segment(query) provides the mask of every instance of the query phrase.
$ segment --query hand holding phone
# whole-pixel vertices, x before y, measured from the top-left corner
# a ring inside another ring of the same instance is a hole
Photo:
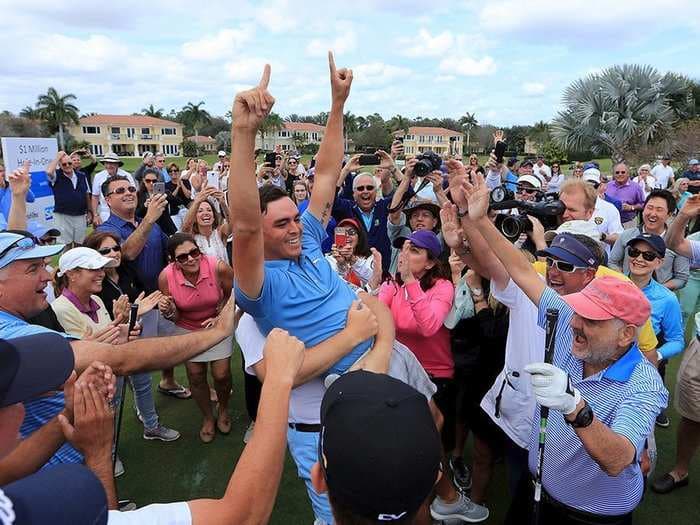
[[[347,243],[347,233],[344,227],[336,227],[334,231],[334,243],[337,248],[343,248]]]
[[[163,182],[155,182],[153,186],[153,190],[154,194],[165,194],[165,183]]]
[[[359,158],[359,166],[376,165],[380,165],[380,157],[376,154],[362,154]]]

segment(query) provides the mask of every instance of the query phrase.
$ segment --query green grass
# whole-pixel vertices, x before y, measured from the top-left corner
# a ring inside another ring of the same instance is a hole
[[[193,400],[178,400],[158,394],[155,390],[160,373],[153,374],[154,395],[161,422],[182,432],[182,438],[172,443],[146,441],[141,438],[142,426],[135,417],[131,395],[127,395],[119,453],[125,466],[125,473],[118,481],[118,497],[132,499],[140,506],[155,502],[177,501],[205,497],[219,497],[223,495],[230,475],[243,448],[242,437],[248,423],[243,400],[240,353],[236,352],[232,360],[234,383],[231,412],[233,417],[233,429],[229,436],[218,435],[212,444],[202,444],[198,438],[201,416]],[[661,522],[676,524],[697,523],[700,510],[697,487],[693,484],[666,496],[659,496],[649,490],[635,514],[635,524],[640,525],[656,525]],[[287,453],[283,475],[271,522],[280,525],[310,524],[313,520],[304,485],[297,477],[295,467]],[[490,489],[488,504],[492,516],[486,523],[499,523],[505,515],[509,502],[503,464],[498,462]],[[655,430],[660,457],[655,475],[668,471],[674,462],[676,428],[679,418],[671,407],[669,414],[672,423],[670,428]],[[669,389],[672,393],[680,357],[676,357],[671,363],[666,374]],[[691,468],[690,478],[697,484],[700,479],[700,457],[696,456]],[[181,365],[175,370],[178,380],[187,384],[184,369]],[[471,442],[466,451],[467,462],[471,453]]]

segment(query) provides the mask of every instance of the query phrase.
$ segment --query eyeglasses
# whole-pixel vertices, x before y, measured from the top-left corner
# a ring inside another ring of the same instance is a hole
[[[67,167],[72,166],[72,163],[69,162],[65,163],[62,162],[60,165],[62,166],[60,167]]]
[[[112,252],[117,253],[121,252],[121,248],[120,245],[115,245],[111,247],[104,248],[97,250],[101,255],[105,256]]]
[[[148,184],[151,184],[157,182],[157,179],[144,179],[144,182]]]
[[[546,260],[547,267],[550,268],[555,267],[559,272],[564,273],[572,273],[578,270],[586,270],[588,267],[583,267],[574,265],[574,264],[559,260],[556,260],[548,257]]]
[[[356,187],[356,191],[362,192],[365,191],[373,191],[375,188],[375,186],[371,185],[368,185],[364,186],[358,186]]]
[[[628,173],[624,170],[620,171],[615,171],[614,174],[624,174]]]
[[[528,195],[537,193],[538,190],[533,188],[522,188],[520,189],[521,193],[523,193],[528,194]]]
[[[0,253],[0,259],[6,255],[12,250],[16,248],[24,251],[29,250],[35,247],[38,243],[35,238],[25,236],[18,239],[12,243],[1,252]]]
[[[172,173],[176,173],[179,172],[179,169],[172,169],[168,172]]]
[[[264,180],[269,180],[270,178],[270,176],[268,175],[263,175],[262,178]]]
[[[660,255],[655,252],[651,251],[642,251],[631,246],[627,248],[627,253],[631,259],[636,259],[641,255],[644,260],[648,262],[653,262],[656,258],[661,258]]]
[[[183,264],[187,262],[190,257],[194,260],[200,257],[201,253],[200,249],[196,247],[189,251],[190,252],[185,253],[175,256],[175,259],[178,263]]]
[[[134,193],[137,191],[136,187],[132,186],[124,187],[123,186],[118,188],[111,192],[108,192],[105,196],[105,197],[110,195],[113,194],[122,195],[126,193],[127,191],[130,193]]]

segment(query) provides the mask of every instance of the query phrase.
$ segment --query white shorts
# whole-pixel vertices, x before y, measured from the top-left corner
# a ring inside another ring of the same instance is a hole
[[[54,225],[60,232],[59,242],[63,244],[73,243],[82,244],[86,236],[87,226],[86,215],[72,216],[59,213],[54,213]]]

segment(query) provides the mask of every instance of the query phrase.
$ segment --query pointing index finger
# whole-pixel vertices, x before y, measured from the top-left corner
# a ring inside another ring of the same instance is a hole
[[[268,87],[271,74],[271,67],[269,64],[265,64],[263,74],[260,81],[259,86],[260,88],[265,89]]]
[[[333,52],[329,50],[328,53],[328,57],[330,70],[332,74],[336,74],[336,64],[335,64]]]

